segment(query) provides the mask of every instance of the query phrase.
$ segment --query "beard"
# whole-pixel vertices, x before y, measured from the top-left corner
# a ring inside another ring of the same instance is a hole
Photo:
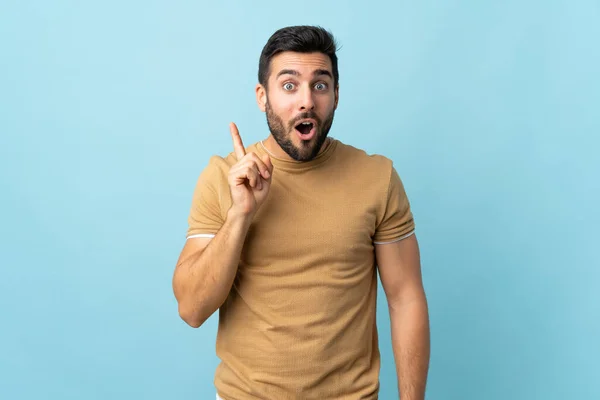
[[[335,112],[333,110],[323,121],[312,111],[301,113],[287,124],[287,127],[279,116],[273,112],[267,100],[266,109],[267,124],[271,133],[278,144],[291,158],[297,161],[309,161],[315,158],[319,153],[327,137],[333,122]],[[316,121],[316,133],[314,138],[307,141],[301,140],[300,146],[295,146],[290,137],[295,134],[294,130],[299,121],[310,117]]]

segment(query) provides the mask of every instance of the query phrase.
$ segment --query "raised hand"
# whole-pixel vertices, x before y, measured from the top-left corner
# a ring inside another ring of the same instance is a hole
[[[230,125],[230,130],[233,142],[235,154],[237,158],[237,163],[232,166],[228,175],[228,181],[232,198],[232,209],[246,216],[255,214],[267,197],[270,188],[273,170],[273,166],[268,155],[265,155],[262,159],[256,154],[252,152],[246,154],[243,143],[236,125],[232,122]]]

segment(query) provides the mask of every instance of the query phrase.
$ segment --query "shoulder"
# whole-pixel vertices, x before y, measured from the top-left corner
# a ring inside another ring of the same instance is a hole
[[[359,169],[378,176],[389,176],[391,174],[393,167],[393,163],[391,159],[381,154],[372,154],[368,153],[364,150],[337,140],[337,147],[336,152],[340,161],[349,166],[354,170],[359,170]]]

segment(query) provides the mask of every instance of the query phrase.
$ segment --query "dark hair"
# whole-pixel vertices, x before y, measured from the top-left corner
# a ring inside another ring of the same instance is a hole
[[[337,86],[339,78],[338,65],[336,53],[337,45],[332,34],[323,28],[318,26],[292,26],[279,29],[271,36],[262,50],[259,62],[258,77],[259,83],[266,87],[268,78],[270,71],[270,63],[272,58],[279,53],[286,51],[305,53],[319,52],[328,55],[331,61],[333,71],[334,85]]]

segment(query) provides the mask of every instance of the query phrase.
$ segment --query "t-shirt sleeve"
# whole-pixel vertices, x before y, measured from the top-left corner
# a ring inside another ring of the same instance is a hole
[[[224,220],[221,210],[221,198],[220,193],[223,179],[221,171],[216,165],[215,160],[211,159],[205,169],[201,172],[194,190],[191,207],[188,219],[188,223],[187,238],[196,237],[214,237],[223,224]]]
[[[402,182],[395,168],[392,165],[387,195],[387,200],[383,217],[376,229],[373,239],[375,244],[381,244],[393,242],[403,239],[413,234],[415,230],[415,225],[409,201]]]

